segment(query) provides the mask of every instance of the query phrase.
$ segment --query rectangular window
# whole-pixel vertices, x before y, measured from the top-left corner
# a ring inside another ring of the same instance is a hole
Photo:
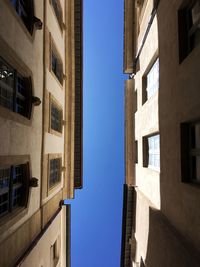
[[[159,59],[157,59],[146,76],[147,82],[147,88],[146,86],[147,94],[147,101],[157,90],[158,92],[159,86]]]
[[[33,33],[34,23],[34,11],[33,0],[10,0],[11,3],[14,7],[16,11],[19,16],[30,33],[31,34]]]
[[[57,105],[53,99],[51,99],[51,108],[50,113],[51,111],[50,127],[51,129],[57,132],[62,133],[62,120],[63,116],[62,112],[63,113],[61,108]]]
[[[51,247],[51,267],[56,267],[59,261],[60,247],[60,237],[58,237],[56,241],[55,241]]]
[[[15,208],[25,206],[26,204],[26,194],[25,189],[27,188],[26,184],[29,177],[28,174],[28,162],[27,164],[15,165],[8,167],[4,168],[0,168],[0,217],[8,213],[13,211]]]
[[[27,78],[20,75],[16,70],[11,67],[1,58],[0,59],[0,105],[17,113],[25,117],[30,118],[31,114],[32,99],[32,94],[31,83],[30,78]]]
[[[49,175],[50,173],[49,178],[49,186],[50,190],[52,188],[61,181],[61,172],[62,158],[53,158],[55,159],[50,159],[50,163],[48,164],[50,164],[49,171],[50,169]]]
[[[188,1],[188,5],[183,7],[178,11],[179,31],[179,62],[181,63],[187,56],[200,42],[200,2],[197,0],[191,0],[193,1]]]
[[[51,50],[50,54],[51,58],[50,57],[51,66],[51,70],[54,74],[62,86],[63,82],[63,64],[58,52],[57,51],[53,42],[51,42]]]
[[[54,11],[59,25],[62,30],[63,17],[62,10],[59,0],[51,0],[51,5],[52,3],[53,9]]]
[[[181,124],[181,158],[182,174],[182,178],[183,182],[189,182],[200,183],[200,122],[197,122],[193,123],[185,123]]]
[[[135,162],[137,165],[138,161],[138,141],[135,141]]]
[[[155,92],[159,90],[159,58],[157,58],[156,61],[154,61],[153,65],[151,65],[149,70],[145,73],[142,79],[142,102],[143,104],[155,94]]]
[[[137,93],[137,88],[134,92],[134,101],[133,99],[134,103],[133,101],[134,105],[134,113],[137,112],[138,106]]]
[[[158,134],[156,135],[154,135],[146,137],[143,138],[143,166],[157,170],[161,169],[160,168],[160,135]]]

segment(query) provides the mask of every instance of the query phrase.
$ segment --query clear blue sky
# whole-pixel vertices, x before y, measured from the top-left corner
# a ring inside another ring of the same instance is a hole
[[[123,0],[84,0],[84,41],[83,45],[84,51],[84,84],[83,88],[84,92],[84,133],[83,166],[84,170],[83,175],[83,189],[76,191],[75,200],[71,201],[72,217],[72,237],[71,241],[72,259],[72,267],[120,267],[120,261],[121,237],[123,186],[124,180],[124,82],[125,76],[123,76]]]

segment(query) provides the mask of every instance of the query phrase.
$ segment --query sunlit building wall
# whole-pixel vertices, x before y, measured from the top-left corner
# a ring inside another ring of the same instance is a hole
[[[200,137],[199,130],[199,114],[200,94],[198,88],[200,81],[196,71],[198,67],[198,59],[200,51],[199,40],[199,30],[200,8],[198,1],[176,1],[172,3],[163,0],[157,1],[148,0],[138,1],[125,0],[124,35],[124,72],[130,75],[125,84],[125,155],[126,171],[124,193],[121,266],[198,266],[200,261],[199,256],[199,234],[200,216],[198,207],[199,197],[199,154],[198,150]]]
[[[70,266],[70,206],[63,206],[63,200],[67,198],[73,198],[75,189],[82,188],[82,4],[82,0],[66,1],[62,0],[28,1],[14,1],[2,0],[0,4],[0,117],[0,138],[1,142],[0,153],[0,266]]]

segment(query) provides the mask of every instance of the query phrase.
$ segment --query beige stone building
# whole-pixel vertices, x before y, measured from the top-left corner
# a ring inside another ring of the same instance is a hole
[[[74,190],[82,187],[82,0],[1,0],[0,5],[0,138],[1,142],[0,151],[0,267],[20,266],[59,267],[70,266],[70,205],[65,206],[63,200],[68,198],[74,198]]]
[[[199,89],[200,83],[199,69],[200,47],[200,2],[196,0],[189,1],[178,0],[172,1],[162,0],[158,1],[148,0],[125,0],[124,35],[124,72],[130,75],[125,84],[125,156],[126,176],[124,188],[124,199],[122,237],[121,266],[176,267],[200,266],[200,212],[198,204],[200,200],[199,184],[200,178],[200,119],[200,93]]]

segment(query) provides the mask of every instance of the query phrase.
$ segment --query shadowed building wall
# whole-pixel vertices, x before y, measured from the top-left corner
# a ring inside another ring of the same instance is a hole
[[[200,82],[197,72],[199,64],[198,60],[200,51],[198,35],[199,31],[200,5],[198,1],[185,1],[177,0],[172,3],[164,0],[156,1],[149,0],[139,1],[125,0],[124,68],[124,72],[131,75],[126,84],[126,104],[134,110],[131,117],[130,108],[126,110],[126,122],[125,126],[126,136],[126,185],[134,188],[137,202],[133,201],[133,222],[131,238],[127,241],[132,248],[126,256],[132,260],[130,266],[174,267],[183,266],[199,266],[199,233],[200,217],[198,205],[199,199],[199,142],[200,138],[199,125],[199,118],[200,94],[198,89]],[[133,173],[132,184],[129,177],[130,169]],[[127,266],[122,261],[120,266]],[[124,241],[125,230],[122,235]],[[129,150],[133,146],[133,151]]]

